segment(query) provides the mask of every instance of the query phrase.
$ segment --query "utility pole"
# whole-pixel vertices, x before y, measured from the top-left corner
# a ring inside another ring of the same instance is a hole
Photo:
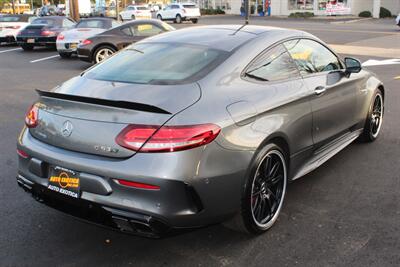
[[[116,18],[118,22],[120,20],[119,11],[119,5],[118,0],[115,0],[116,10]]]
[[[70,16],[73,20],[78,21],[80,20],[79,9],[79,5],[78,0],[69,0],[70,14]]]
[[[12,0],[12,4],[13,14],[16,14],[15,9],[15,0]]]
[[[245,10],[245,24],[249,24],[250,8],[250,4],[249,0],[244,0]]]

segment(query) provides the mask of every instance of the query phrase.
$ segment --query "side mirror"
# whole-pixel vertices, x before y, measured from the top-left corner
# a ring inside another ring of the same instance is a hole
[[[353,73],[359,73],[362,69],[362,67],[360,61],[356,59],[348,57],[347,57],[344,59],[346,68],[346,73],[350,74]]]

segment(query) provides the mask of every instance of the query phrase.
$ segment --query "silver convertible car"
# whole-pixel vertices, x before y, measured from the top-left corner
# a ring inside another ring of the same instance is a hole
[[[256,234],[263,233],[275,223],[281,211],[288,183],[314,170],[356,139],[371,142],[377,138],[381,128],[384,108],[384,86],[374,75],[361,67],[359,61],[351,58],[342,59],[317,37],[301,31],[255,26],[230,26],[195,27],[162,34],[139,42],[48,92],[38,91],[39,97],[26,115],[26,124],[18,139],[17,150],[19,157],[18,184],[40,201],[52,207],[92,222],[147,237],[157,237],[185,228],[194,228],[224,221],[230,227]]]

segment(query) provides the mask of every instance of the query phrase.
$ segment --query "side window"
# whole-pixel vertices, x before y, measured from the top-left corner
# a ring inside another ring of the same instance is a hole
[[[152,36],[160,33],[164,31],[154,25],[150,24],[142,24],[140,25],[136,25],[131,27],[131,31],[132,30],[134,35],[137,36]]]
[[[172,9],[179,9],[179,5],[172,5]]]
[[[299,73],[288,52],[282,45],[279,45],[269,50],[257,58],[251,64],[248,68],[245,75],[250,78],[258,80],[269,81],[273,81],[287,79],[295,77],[299,77]]]
[[[133,36],[133,34],[130,27],[125,27],[120,30],[124,33],[124,34],[129,36]]]
[[[315,41],[307,39],[299,39],[297,40],[289,41],[284,44],[298,67],[302,75],[308,74],[328,71],[337,70],[342,68],[341,64],[339,60],[331,51],[321,44]]]
[[[74,26],[76,24],[68,19],[64,19],[63,22],[63,27],[65,27],[69,28]]]

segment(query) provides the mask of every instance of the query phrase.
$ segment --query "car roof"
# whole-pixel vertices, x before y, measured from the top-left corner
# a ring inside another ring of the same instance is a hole
[[[145,40],[144,42],[161,42],[182,43],[194,45],[200,45],[207,46],[214,49],[223,50],[229,52],[241,46],[249,41],[258,37],[259,36],[271,33],[287,32],[300,33],[300,31],[286,29],[282,28],[248,25],[245,26],[241,25],[213,25],[209,26],[203,26],[187,28],[175,31],[173,31],[160,35],[155,36]]]
[[[92,17],[88,18],[81,18],[79,22],[82,21],[96,20],[100,20],[109,21],[115,20],[114,18],[106,17]]]

